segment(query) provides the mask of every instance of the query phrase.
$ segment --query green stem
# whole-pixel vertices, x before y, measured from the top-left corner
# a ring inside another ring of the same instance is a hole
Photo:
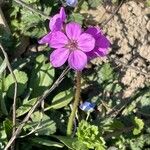
[[[81,72],[77,71],[77,81],[76,85],[77,83],[76,87],[75,100],[74,101],[73,108],[68,121],[67,131],[67,135],[70,136],[72,133],[73,124],[75,117],[76,112],[79,104],[80,98],[81,84]]]

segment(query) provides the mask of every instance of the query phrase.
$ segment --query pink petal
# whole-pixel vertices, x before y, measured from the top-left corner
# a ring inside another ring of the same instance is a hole
[[[100,35],[98,39],[97,37],[96,44],[96,45],[102,48],[106,49],[110,46],[110,42],[109,41],[104,35]]]
[[[97,56],[99,56],[103,57],[107,55],[108,53],[108,49],[104,48],[99,48],[96,52]]]
[[[43,44],[50,43],[51,37],[51,32],[47,34],[38,41],[39,44]]]
[[[65,63],[68,58],[69,54],[69,50],[65,48],[59,48],[61,49],[57,49],[52,52],[50,56],[50,61],[54,68],[55,67],[59,67],[63,65]]]
[[[68,62],[70,67],[74,69],[74,70],[78,70],[79,71],[83,70],[87,63],[87,57],[85,53],[81,51],[77,50],[76,50],[72,52],[71,53],[69,56]]]
[[[90,34],[91,35],[95,38],[96,38],[103,33],[102,32],[98,27],[90,27],[84,32]]]
[[[66,15],[65,11],[63,7],[61,7],[59,14],[59,15],[63,22],[66,20]]]
[[[88,52],[94,49],[95,45],[95,40],[90,34],[84,33],[83,34],[82,33],[78,39],[78,45],[79,49],[81,49],[83,51]]]
[[[57,14],[55,15],[51,18],[49,23],[49,27],[51,31],[60,31],[62,27],[62,19],[61,19],[59,14]]]
[[[66,33],[69,39],[73,39],[73,40],[77,39],[80,35],[82,31],[81,27],[78,23],[72,22],[70,24],[69,22],[66,26]]]
[[[50,44],[50,47],[55,48],[61,48],[65,46],[68,42],[68,39],[64,33],[60,31],[54,31],[56,32],[52,32]]]
[[[93,50],[91,51],[86,53],[88,60],[94,59],[94,58],[98,57],[95,53],[95,51]]]

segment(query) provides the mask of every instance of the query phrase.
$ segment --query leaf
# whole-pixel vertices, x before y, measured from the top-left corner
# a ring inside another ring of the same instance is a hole
[[[53,82],[54,74],[54,69],[50,63],[46,63],[45,65],[45,61],[48,59],[43,55],[41,55],[36,58],[36,64],[35,68],[33,68],[32,74],[30,82],[30,86],[33,90],[31,95],[33,96],[31,97],[37,97],[42,95],[44,91],[48,89]]]
[[[69,149],[74,150],[73,145],[72,147],[73,142],[76,142],[77,140],[77,138],[72,138],[64,136],[58,136],[54,135],[51,137],[55,137],[56,138],[69,148]]]
[[[7,136],[7,139],[10,139],[12,134],[12,122],[10,120],[6,119],[3,123],[4,128]]]
[[[83,23],[84,18],[81,14],[77,13],[73,13],[70,17],[71,17],[70,20],[71,21],[77,22],[78,23],[82,25]]]
[[[4,82],[5,76],[3,73],[0,77],[0,109],[1,113],[6,114],[4,115],[8,115],[8,113],[6,105],[6,92],[4,92],[4,84],[3,86]]]
[[[88,5],[87,1],[85,1],[82,3],[81,10],[88,11]]]
[[[135,117],[134,120],[135,128],[133,130],[133,135],[137,135],[141,133],[142,129],[144,128],[144,124],[143,120],[137,117]]]
[[[37,98],[34,98],[30,100],[25,102],[25,103],[16,110],[16,116],[19,117],[27,113],[33,106],[36,102],[37,100]]]
[[[3,72],[6,68],[7,67],[6,60],[5,58],[4,61],[3,61],[0,56],[0,76],[2,72],[3,74]]]
[[[64,107],[70,103],[73,97],[73,92],[70,90],[65,91],[61,92],[54,97],[50,106],[45,109],[46,110],[48,110],[52,108],[53,109],[59,109],[63,107]]]
[[[0,124],[0,150],[4,150],[4,148],[7,142],[7,137],[6,133],[2,124]]]
[[[35,132],[39,135],[51,135],[55,133],[56,131],[56,124],[52,119],[51,121],[50,117],[45,114],[40,113],[42,112],[37,111],[35,112],[31,115],[31,118],[32,122],[27,125],[27,129],[28,127],[30,131],[31,130],[39,125],[40,122],[40,126],[39,129]]]
[[[113,79],[113,70],[109,63],[105,63],[102,67],[99,72],[99,76],[102,81],[108,81],[112,79]]]
[[[17,96],[18,96],[22,95],[27,86],[27,84],[28,78],[26,73],[22,71],[16,70],[13,71],[16,78],[18,87],[17,90]],[[9,74],[6,78],[4,82],[4,91],[6,91],[8,97],[13,98],[14,94],[14,87],[15,89],[14,84],[15,82],[13,77],[12,74]]]
[[[113,92],[114,94],[120,92],[122,88],[118,83],[109,83],[111,84],[107,84],[105,88],[105,90],[109,92]]]
[[[34,138],[30,139],[33,143],[42,145],[50,147],[56,147],[60,148],[64,147],[64,145],[58,142],[53,141],[41,138]]]
[[[103,1],[101,0],[88,0],[88,2],[90,6],[90,7],[94,8],[98,6],[100,5],[98,4],[102,4]]]
[[[150,112],[150,90],[149,92],[150,89],[148,89],[148,92],[147,92],[143,95],[137,98],[136,101],[138,101],[137,107],[138,107],[141,112],[149,114]]]

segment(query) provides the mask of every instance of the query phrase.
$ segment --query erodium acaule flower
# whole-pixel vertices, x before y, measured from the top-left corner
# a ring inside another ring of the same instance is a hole
[[[89,27],[85,32],[93,36],[95,40],[95,46],[93,50],[87,53],[86,53],[89,59],[93,59],[93,58],[106,56],[108,53],[108,49],[110,45],[110,43],[108,39],[104,36],[101,30],[97,27]]]
[[[50,47],[54,49],[54,50],[50,55],[50,61],[54,68],[55,67],[61,67],[64,63],[68,61],[69,66],[73,69],[79,71],[83,70],[85,67],[88,61],[96,57],[102,57],[107,55],[108,53],[108,49],[110,44],[109,40],[105,37],[100,29],[96,27],[89,27],[85,32],[78,23],[73,22],[66,24],[65,25],[66,16],[65,11],[63,7],[61,7],[59,14],[54,15],[50,20],[49,24],[50,32],[44,36],[40,41],[39,39],[39,44],[49,44]]]
[[[66,17],[65,11],[63,7],[61,7],[59,14],[54,15],[50,20],[49,25],[50,32],[47,34],[37,42],[39,42],[39,44],[44,44],[48,43],[49,44],[51,37],[52,32],[55,31],[60,31],[62,29],[63,25],[64,21],[65,23]]]
[[[72,22],[67,24],[66,25],[64,31],[56,31],[52,33],[51,39],[49,44],[51,45],[49,46],[55,49],[51,54],[50,57],[50,61],[54,67],[58,67],[62,66],[68,59],[68,62],[69,66],[75,70],[77,70],[79,71],[84,69],[87,63],[87,57],[86,53],[92,51],[95,46],[95,40],[93,36],[87,33],[85,33],[83,32],[81,27],[78,23]]]

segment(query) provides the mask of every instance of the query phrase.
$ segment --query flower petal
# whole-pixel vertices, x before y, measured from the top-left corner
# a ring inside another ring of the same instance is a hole
[[[41,38],[38,42],[39,44],[43,44],[50,43],[51,37],[51,32],[47,34]]]
[[[78,45],[79,49],[81,49],[83,51],[88,52],[92,50],[93,50],[93,49],[95,46],[95,40],[90,34],[84,33],[79,36],[81,37],[78,37]]]
[[[59,14],[54,15],[52,18],[51,18],[49,23],[49,27],[51,31],[60,31],[62,27],[62,21],[63,23],[62,19],[61,19]]]
[[[77,5],[78,1],[79,0],[66,0],[66,4],[69,6],[74,7]]]
[[[78,23],[72,22],[70,24],[69,22],[66,26],[66,33],[69,39],[73,39],[73,40],[77,39],[80,35],[82,31],[81,27]]]
[[[50,43],[50,47],[55,48],[61,48],[65,46],[68,42],[68,39],[64,33],[60,31],[54,31],[56,32],[52,32]]]
[[[50,56],[50,61],[54,68],[55,67],[59,67],[63,65],[66,61],[68,58],[69,54],[69,50],[65,48],[60,48],[62,49],[57,49],[52,52]]]
[[[95,52],[97,56],[99,56],[103,57],[107,55],[108,53],[108,49],[104,48],[100,48],[100,46],[96,52]]]
[[[109,40],[103,35],[100,35],[98,39],[97,37],[96,44],[96,45],[100,47],[105,49],[109,48],[110,44]]]
[[[87,57],[85,53],[81,51],[77,50],[76,50],[72,52],[71,53],[69,56],[68,60],[69,66],[75,70],[81,71],[82,70],[83,70],[87,63]]]
[[[95,38],[96,38],[100,35],[101,35],[102,32],[101,31],[98,27],[90,27],[84,32],[87,33],[91,35]]]
[[[59,15],[63,22],[66,20],[66,15],[65,11],[63,7],[61,7],[59,14]]]

